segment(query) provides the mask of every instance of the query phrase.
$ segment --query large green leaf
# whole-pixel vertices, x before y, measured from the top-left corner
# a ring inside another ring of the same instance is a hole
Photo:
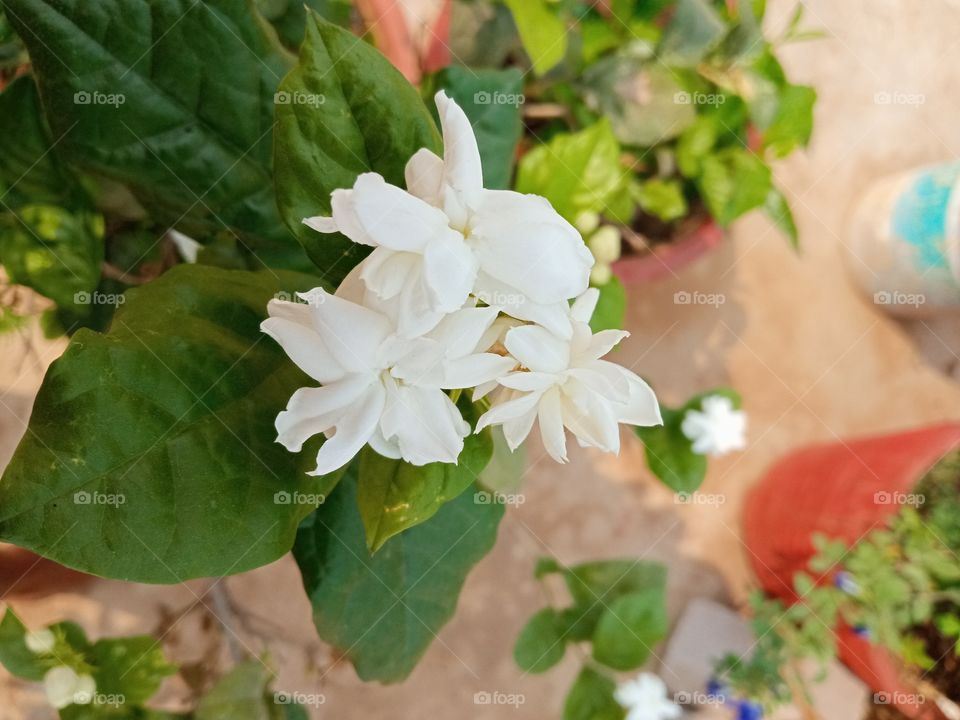
[[[518,142],[522,134],[521,107],[524,101],[522,73],[516,68],[501,70],[475,70],[460,66],[450,66],[439,76],[439,85],[464,109],[474,129],[482,159],[484,186],[493,189],[505,189],[509,187]]]
[[[620,163],[620,147],[607,119],[601,121],[576,133],[556,135],[548,144],[539,146],[524,155],[519,165],[516,186],[518,192],[542,195],[547,198],[562,216],[574,223],[578,215],[585,211],[602,212],[608,201],[621,189],[627,173]]]
[[[625,594],[609,602],[600,617],[593,635],[593,656],[596,661],[614,669],[623,671],[637,669],[648,659],[654,646],[667,635],[668,625],[663,589],[651,589],[640,592]]]
[[[698,186],[712,215],[720,225],[726,226],[749,211],[765,204],[772,186],[771,170],[759,157],[746,148],[731,147],[705,157],[702,162],[702,173],[698,181]]]
[[[28,46],[47,116],[61,154],[81,168],[126,184],[156,219],[177,225],[192,235],[203,236],[225,227],[241,236],[260,255],[275,246],[296,246],[278,218],[271,181],[271,132],[273,125],[274,91],[292,61],[251,5],[253,0],[65,0],[3,0],[9,19]]]
[[[492,548],[503,509],[501,504],[478,503],[469,491],[443,506],[434,517],[397,537],[371,558],[366,547],[364,529],[357,507],[355,469],[351,469],[325,504],[302,523],[293,551],[314,610],[314,620],[321,638],[334,645],[352,661],[361,679],[395,683],[407,677],[442,626],[451,618],[468,571]]]
[[[514,658],[520,668],[526,672],[541,673],[556,665],[564,656],[566,647],[563,622],[557,611],[552,608],[544,608],[532,616],[519,635],[514,648]]]
[[[581,671],[568,694],[564,704],[563,720],[623,720],[626,714],[625,709],[618,704],[614,697],[616,683],[612,678],[589,667],[584,667]]]
[[[340,235],[320,234],[302,225],[303,218],[330,213],[330,194],[334,189],[351,187],[359,174],[374,170],[395,185],[404,186],[404,165],[418,149],[426,147],[439,152],[440,142],[435,124],[416,91],[375,48],[310,12],[298,65],[284,78],[279,90],[283,102],[277,105],[275,149],[277,200],[286,225],[295,233],[327,280],[336,285],[363,256],[364,249]]]
[[[493,454],[493,442],[489,431],[467,436],[457,463],[433,463],[422,466],[415,466],[405,462],[384,457],[368,447],[361,454],[359,469],[358,503],[366,534],[367,547],[371,553],[378,551],[390,538],[429,519],[446,503],[457,497],[476,481]]]
[[[563,60],[566,54],[568,43],[566,25],[556,11],[556,4],[549,3],[545,0],[503,0],[512,13],[526,52],[537,75],[543,75]]]
[[[327,20],[344,27],[350,27],[352,6],[351,0],[256,0],[259,11],[273,26],[284,45],[291,48],[298,48],[304,37],[308,13],[311,9]]]
[[[74,568],[104,576],[145,582],[172,583],[192,577],[235,573],[271,562],[291,548],[298,522],[313,508],[309,503],[291,503],[288,498],[325,494],[334,480],[304,476],[314,461],[309,451],[292,455],[275,442],[274,418],[297,388],[311,383],[259,329],[269,299],[277,293],[308,289],[316,280],[298,275],[229,271],[203,266],[178,266],[147,286],[129,291],[107,334],[79,331],[62,357],[50,367],[35,403],[29,427],[0,483],[0,537]]]

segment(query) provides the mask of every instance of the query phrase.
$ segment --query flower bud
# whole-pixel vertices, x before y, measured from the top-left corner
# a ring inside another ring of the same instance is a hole
[[[55,637],[49,629],[26,632],[24,639],[27,648],[34,654],[46,654],[51,652],[55,645]]]
[[[612,271],[611,266],[607,263],[602,263],[598,262],[592,269],[590,275],[590,283],[595,286],[600,286],[604,285],[610,281],[612,277]]]
[[[574,225],[582,234],[589,234],[596,230],[600,222],[600,218],[598,213],[591,211],[582,211],[576,218]]]
[[[607,225],[597,230],[590,239],[589,243],[589,247],[595,258],[598,264],[609,264],[619,259],[621,252],[621,233],[616,227]]]

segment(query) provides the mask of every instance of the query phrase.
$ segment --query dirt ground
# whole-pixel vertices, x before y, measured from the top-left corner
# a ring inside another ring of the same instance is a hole
[[[11,603],[28,624],[75,619],[93,636],[172,629],[164,644],[173,659],[214,669],[232,653],[269,651],[279,671],[278,688],[325,695],[325,703],[310,710],[316,718],[383,720],[430,717],[543,719],[559,717],[563,696],[579,666],[571,656],[546,676],[524,676],[512,663],[511,647],[521,625],[544,601],[530,574],[537,557],[550,553],[565,562],[616,556],[641,556],[669,563],[671,615],[675,620],[691,596],[708,596],[738,606],[751,585],[749,567],[739,536],[742,497],[767,466],[786,451],[808,443],[918,426],[957,416],[960,388],[952,378],[960,350],[956,317],[893,321],[851,285],[844,264],[846,214],[862,189],[875,178],[917,165],[960,157],[960,127],[955,113],[960,84],[960,4],[946,0],[807,0],[807,24],[827,31],[828,38],[781,49],[791,79],[816,86],[820,98],[812,147],[777,166],[776,175],[793,204],[804,245],[799,256],[764,218],[752,217],[735,226],[729,242],[664,282],[630,289],[629,337],[616,359],[648,378],[668,405],[715,385],[730,385],[741,391],[750,420],[748,449],[713,463],[702,491],[719,497],[715,505],[682,505],[645,470],[641,445],[626,433],[619,459],[573,448],[569,465],[555,465],[534,441],[522,487],[525,503],[508,511],[495,549],[470,576],[454,620],[444,629],[408,682],[397,686],[364,685],[316,639],[296,567],[289,557],[253,572],[221,581],[197,581],[178,587],[137,586],[99,580],[80,592]],[[62,344],[36,342],[37,355],[25,355],[17,340],[8,337],[0,343],[0,466],[6,462],[21,434],[45,365],[62,350]],[[0,672],[0,719],[50,718],[38,689]],[[523,694],[520,707],[474,705],[473,695],[481,690]],[[724,301],[716,306],[674,304],[675,292],[718,293]],[[776,34],[792,11],[793,0],[770,0],[769,29]],[[877,104],[877,92],[924,96],[918,105]],[[163,695],[173,708],[187,697],[187,688],[172,684]],[[211,611],[227,621],[229,633],[209,621]]]

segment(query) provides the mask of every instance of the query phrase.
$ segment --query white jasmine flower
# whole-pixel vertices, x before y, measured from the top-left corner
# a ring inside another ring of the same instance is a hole
[[[562,337],[534,324],[515,327],[506,332],[504,343],[507,351],[519,362],[522,369],[499,378],[498,383],[509,390],[503,401],[495,405],[478,420],[477,431],[488,425],[501,424],[510,449],[518,447],[531,431],[534,421],[539,420],[540,432],[547,452],[558,462],[567,462],[565,428],[573,432],[581,446],[595,447],[618,454],[620,445],[619,423],[648,426],[662,423],[658,402],[651,388],[634,373],[619,365],[600,359],[630,333],[608,330],[593,334],[588,325],[600,293],[591,287],[568,310],[569,337]]]
[[[668,698],[666,684],[658,677],[650,673],[641,673],[634,679],[623,682],[617,688],[613,696],[621,706],[627,709],[627,714],[625,720],[671,720],[681,717],[682,709]]]
[[[93,678],[88,674],[78,675],[72,668],[65,666],[58,666],[49,670],[45,675],[43,680],[46,698],[50,705],[58,710],[73,704],[89,704],[92,700],[97,687]]]
[[[285,411],[277,416],[278,443],[297,453],[308,438],[320,433],[328,435],[317,456],[317,467],[310,475],[323,475],[345,465],[367,443],[380,454],[419,465],[435,462],[456,463],[470,428],[444,389],[470,388],[498,377],[513,368],[514,360],[478,350],[481,339],[494,322],[498,311],[494,308],[464,308],[444,317],[428,335],[410,340],[398,335],[394,317],[336,295],[327,295],[322,303],[312,305],[273,300],[268,304],[269,317],[260,328],[277,341],[292,360],[323,387],[302,388],[292,395]]]
[[[543,197],[483,188],[481,160],[473,128],[461,108],[442,91],[435,95],[444,137],[444,159],[423,148],[412,156],[405,169],[407,191],[389,184],[377,173],[360,174],[352,189],[336,189],[331,196],[332,217],[306,217],[305,224],[321,233],[341,232],[355,242],[375,247],[370,256],[361,264],[361,276],[368,288],[383,300],[392,300],[398,307],[398,332],[409,338],[431,330],[444,315],[463,307],[470,293],[520,319],[538,322],[561,334],[569,332],[565,319],[567,300],[585,291],[593,259],[579,234]]]
[[[48,629],[27,632],[24,637],[25,645],[33,654],[46,654],[51,652],[55,645],[55,635]]]
[[[735,409],[731,399],[721,395],[711,395],[702,400],[702,411],[688,410],[683,419],[680,430],[693,443],[692,448],[695,453],[717,456],[746,447],[746,413]]]

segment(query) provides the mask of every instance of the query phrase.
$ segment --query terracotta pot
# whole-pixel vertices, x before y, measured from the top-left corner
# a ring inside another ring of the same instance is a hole
[[[924,474],[945,454],[960,445],[960,423],[951,423],[869,438],[807,447],[793,452],[775,464],[747,497],[744,512],[744,538],[752,567],[764,591],[789,603],[797,600],[792,580],[795,573],[805,569],[814,552],[811,539],[815,532],[854,543],[872,529],[882,527],[902,506],[894,501],[897,494],[909,494]],[[844,627],[837,630],[839,658],[876,692],[889,693],[903,713],[914,718],[940,718],[933,703],[910,704],[907,697],[921,695],[903,680],[898,659]]]
[[[67,568],[24,549],[12,545],[0,544],[0,598],[7,599],[14,597],[39,597],[72,590],[94,580],[92,576]]]
[[[724,237],[723,230],[712,220],[706,220],[689,233],[673,242],[660,245],[647,254],[626,256],[612,264],[613,273],[626,285],[638,284],[655,281],[672,276],[682,268],[708,252],[720,244]]]

